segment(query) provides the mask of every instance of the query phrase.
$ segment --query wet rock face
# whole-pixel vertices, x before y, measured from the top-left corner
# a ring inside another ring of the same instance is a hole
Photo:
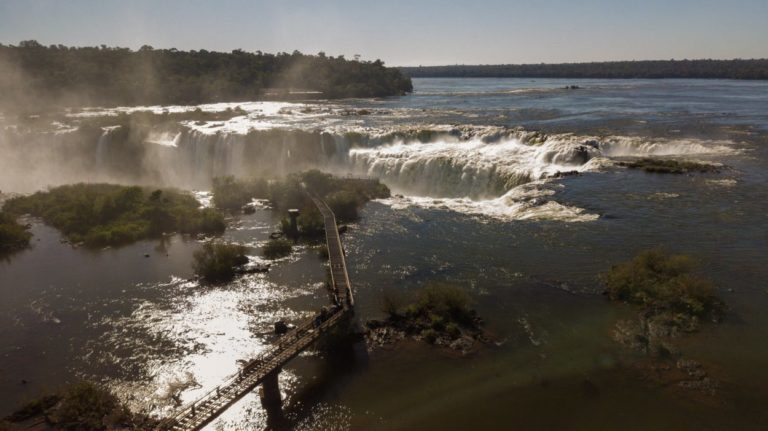
[[[697,331],[699,327],[699,318],[671,313],[655,314],[647,311],[639,314],[637,319],[622,320],[616,323],[613,334],[613,339],[630,349],[647,354],[650,364],[636,366],[646,378],[650,378],[662,387],[675,388],[685,393],[685,397],[704,402],[722,401],[721,384],[719,380],[710,375],[703,364],[695,360],[683,357],[674,341],[685,335]]]
[[[449,347],[454,350],[460,351],[465,354],[470,352],[473,348],[476,341],[467,336],[463,336],[451,342],[448,346]]]
[[[616,323],[613,333],[614,340],[634,350],[643,352],[653,356],[667,356],[676,351],[673,340],[697,331],[700,325],[698,317],[679,314],[662,312],[658,314],[651,312],[641,312],[636,319],[622,320]]]
[[[384,326],[382,322],[378,321],[369,321],[367,325],[368,327],[365,332],[365,338],[368,349],[371,351],[377,348],[384,348],[393,346],[396,343],[406,338],[407,334],[404,332],[391,327]]]
[[[678,385],[681,389],[691,390],[703,393],[707,395],[713,396],[717,395],[720,385],[718,381],[708,377],[705,377],[700,379],[688,380],[679,382]]]
[[[686,373],[688,376],[698,380],[703,379],[707,377],[707,372],[703,368],[702,364],[694,360],[680,358],[676,363],[676,368]]]

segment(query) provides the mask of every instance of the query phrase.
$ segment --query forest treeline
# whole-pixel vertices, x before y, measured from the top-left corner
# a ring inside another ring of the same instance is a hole
[[[40,110],[43,103],[71,106],[98,105],[179,104],[309,97],[330,98],[359,97],[379,97],[397,95],[412,91],[412,82],[397,69],[385,67],[382,61],[360,61],[328,56],[323,53],[308,55],[299,52],[274,54],[236,50],[229,53],[206,51],[181,51],[174,49],[155,49],[146,45],[137,50],[113,47],[69,47],[61,45],[44,46],[35,41],[24,41],[16,45],[0,45],[0,109]]]
[[[464,65],[401,67],[400,70],[410,77],[483,77],[566,78],[600,78],[604,79],[621,78],[642,78],[649,79],[672,78],[731,79],[768,80],[768,59],[753,59],[745,60],[737,59],[735,60],[675,60],[653,61],[627,61],[583,63],[500,65]]]

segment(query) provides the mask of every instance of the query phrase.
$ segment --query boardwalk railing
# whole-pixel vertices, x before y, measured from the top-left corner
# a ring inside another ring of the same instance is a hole
[[[354,303],[351,286],[347,272],[343,248],[340,239],[334,214],[324,201],[311,195],[313,201],[320,211],[324,218],[334,301],[330,311],[319,313],[303,322],[280,338],[267,352],[249,361],[235,374],[229,377],[220,385],[182,408],[178,412],[162,421],[156,429],[166,431],[196,431],[201,429],[274,373],[278,373],[285,364],[311,345],[352,311]]]
[[[332,289],[335,293],[337,299],[345,309],[354,307],[354,298],[346,266],[344,251],[340,238],[334,213],[326,203],[315,195],[310,194],[310,196],[324,218],[324,223],[332,283]]]

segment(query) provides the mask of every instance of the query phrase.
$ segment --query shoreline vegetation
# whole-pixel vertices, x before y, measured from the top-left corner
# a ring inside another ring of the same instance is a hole
[[[768,59],[746,59],[720,60],[703,59],[697,60],[622,61],[581,63],[539,64],[461,65],[399,67],[400,71],[413,78],[479,77],[496,78],[566,78],[577,79],[581,78],[604,79],[662,79],[669,78],[692,79],[723,79],[768,80]]]
[[[29,246],[32,235],[29,231],[29,226],[20,224],[17,220],[17,217],[4,211],[0,211],[0,259],[5,258],[17,252],[24,250]]]
[[[333,57],[321,52],[316,55],[307,55],[300,52],[274,54],[236,50],[227,53],[203,50],[183,51],[175,49],[157,49],[146,45],[137,50],[117,47],[68,47],[60,44],[45,46],[33,40],[25,40],[16,45],[0,45],[0,64],[6,72],[0,76],[0,109],[16,112],[37,112],[40,106],[85,106],[183,104],[195,104],[227,101],[327,99],[358,97],[382,97],[406,94],[413,90],[411,80],[395,68],[385,67],[381,60],[370,61],[348,60],[343,56]]]
[[[26,404],[4,419],[0,421],[0,431],[11,431],[33,429],[71,430],[85,431],[124,430],[149,430],[157,426],[158,422],[146,415],[133,413],[109,391],[89,382],[81,382],[42,396]],[[41,419],[44,424],[42,429],[37,425],[33,428],[29,426]]]
[[[139,240],[160,237],[165,234],[175,232],[189,234],[219,235],[225,230],[224,218],[218,211],[209,208],[201,209],[198,201],[191,195],[182,191],[110,184],[85,184],[81,183],[53,188],[30,195],[11,198],[4,203],[3,211],[10,215],[19,216],[26,214],[41,218],[45,223],[59,229],[71,244],[98,247],[125,245]]]
[[[365,325],[365,339],[369,349],[390,346],[402,340],[409,339],[425,342],[459,352],[465,355],[475,350],[479,344],[489,343],[489,339],[482,328],[483,323],[472,306],[472,299],[461,287],[446,283],[433,282],[418,291],[410,302],[396,296],[390,295],[385,296],[381,307],[386,317],[382,320],[368,320]]]

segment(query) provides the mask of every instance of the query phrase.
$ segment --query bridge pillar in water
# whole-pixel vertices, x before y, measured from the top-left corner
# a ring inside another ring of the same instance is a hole
[[[260,393],[261,403],[267,413],[267,420],[269,428],[278,429],[282,429],[285,421],[282,409],[282,400],[280,391],[278,378],[280,369],[277,369],[267,375],[261,384]]]
[[[266,376],[262,383],[260,394],[262,405],[267,409],[274,407],[280,408],[282,403],[279,385],[278,377],[280,370],[277,369]]]
[[[297,209],[289,209],[288,211],[290,219],[290,227],[289,236],[293,238],[298,238],[298,232],[297,219],[301,212]]]

